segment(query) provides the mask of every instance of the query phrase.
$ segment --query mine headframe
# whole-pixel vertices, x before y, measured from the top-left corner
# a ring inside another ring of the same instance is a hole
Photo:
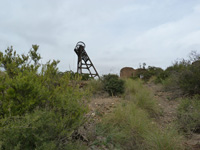
[[[85,50],[85,48],[86,46],[84,42],[80,41],[76,44],[76,46],[74,50],[78,57],[77,68],[77,73],[83,75],[83,74],[87,74],[91,77],[96,78],[94,77],[99,77],[99,75],[91,60]]]

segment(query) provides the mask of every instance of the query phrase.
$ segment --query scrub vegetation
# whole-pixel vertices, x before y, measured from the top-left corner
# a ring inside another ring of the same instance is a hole
[[[200,92],[200,55],[195,52],[192,52],[189,60],[184,60],[178,61],[171,66],[164,70],[156,67],[152,67],[144,68],[138,72],[134,78],[126,79],[122,79],[115,75],[111,74],[105,75],[100,79],[91,79],[87,76],[82,77],[72,72],[59,72],[57,65],[59,61],[53,60],[43,64],[40,63],[41,57],[38,51],[39,45],[33,45],[29,53],[20,55],[10,47],[6,49],[4,53],[0,52],[0,121],[0,150],[20,149],[27,150],[33,149],[44,150],[65,150],[86,149],[91,150],[95,149],[154,150],[182,150],[195,148],[187,143],[188,138],[194,134],[200,134]],[[177,108],[174,107],[174,113],[169,117],[174,118],[169,122],[161,121],[165,117],[167,109],[163,112],[163,107],[171,107],[169,103],[174,102],[178,103]],[[152,91],[151,87],[162,87],[160,91],[165,97],[163,105],[158,98],[160,95]],[[168,92],[173,95],[172,99],[164,95]],[[144,79],[138,79],[142,73]],[[110,101],[104,103],[105,100]]]
[[[38,45],[34,45],[27,55],[19,55],[14,51],[12,47],[8,48],[4,53],[6,54],[0,53],[0,62],[2,69],[0,76],[0,93],[1,91],[0,100],[0,149],[4,150],[13,149],[22,149],[26,150],[35,149],[67,149],[67,147],[78,147],[77,144],[73,144],[72,134],[85,120],[84,115],[87,111],[87,107],[86,103],[90,94],[86,91],[80,90],[78,84],[79,79],[78,78],[71,80],[71,77],[69,73],[60,74],[57,67],[58,61],[49,61],[45,64],[40,64],[39,61],[41,57],[38,53]],[[40,67],[42,71],[38,71]]]
[[[116,148],[121,149],[152,149],[161,150],[165,149],[170,150],[178,149],[182,150],[184,147],[182,143],[183,138],[178,133],[175,127],[171,127],[167,129],[161,130],[156,122],[157,117],[161,114],[160,108],[149,91],[145,88],[140,80],[136,80],[128,79],[126,82],[124,97],[124,101],[121,102],[111,114],[105,115],[102,121],[98,124],[97,129],[97,134],[101,135],[106,137],[105,143],[112,143]]]

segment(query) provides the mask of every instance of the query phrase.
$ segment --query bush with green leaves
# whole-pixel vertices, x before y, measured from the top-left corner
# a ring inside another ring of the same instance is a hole
[[[144,73],[144,78],[142,78],[146,81],[149,81],[150,78],[154,76],[157,78],[159,77],[157,76],[161,76],[159,75],[163,73],[163,69],[158,67],[150,66],[146,69],[148,70]],[[157,81],[158,83],[158,78]]]
[[[12,47],[7,49],[4,54],[0,52],[0,65],[2,69],[0,76],[0,130],[0,145],[1,149],[61,149],[71,143],[71,134],[85,121],[84,115],[87,111],[86,103],[89,96],[89,92],[85,90],[80,90],[78,85],[79,79],[74,77],[72,81],[70,74],[60,74],[57,67],[58,61],[49,61],[45,64],[40,64],[39,61],[41,58],[37,51],[39,47],[34,45],[33,46],[28,55],[21,55],[16,54],[16,51],[13,51]]]
[[[197,95],[192,98],[186,98],[182,99],[180,104],[178,108],[177,121],[178,124],[180,129],[186,132],[196,132],[200,133],[200,95]]]
[[[175,90],[176,89],[180,89],[187,95],[191,95],[200,94],[200,54],[199,54],[195,52],[191,52],[190,55],[190,59],[188,60],[183,59],[179,61],[177,61],[171,66],[166,69],[162,75],[162,76],[159,77],[162,82],[166,88],[167,89]]]
[[[83,74],[82,76],[81,74],[81,79],[84,81],[86,81],[92,78],[88,75],[90,74]]]
[[[200,94],[200,62],[198,62],[189,66],[188,67],[188,68],[181,72],[179,78],[179,83],[180,87],[183,91],[185,93],[191,95]]]
[[[163,83],[163,81],[167,79],[169,76],[169,75],[164,69],[160,74],[159,73],[157,77],[156,75],[156,78],[154,82],[157,84],[159,83]]]
[[[68,145],[72,144],[72,140],[69,140],[73,132],[72,132],[77,126],[78,121],[74,121],[69,117],[74,117],[74,119],[79,119],[75,117],[77,116],[73,116],[65,115],[67,116],[62,116],[62,114],[58,112],[46,110],[36,110],[32,113],[28,113],[23,116],[19,116],[7,117],[3,119],[0,120],[0,126],[1,124],[0,133],[0,149],[5,150],[9,149],[26,150],[34,149],[43,150],[45,149],[56,150],[68,149]]]
[[[107,74],[109,75],[104,75],[102,80],[104,89],[106,91],[110,94],[108,95],[114,96],[112,95],[116,96],[115,95],[123,94],[125,89],[124,82],[125,84],[124,80],[121,79],[117,76],[119,75],[111,74]]]
[[[35,73],[23,71],[23,73],[19,73],[14,77],[13,78],[5,77],[4,84],[3,82],[4,87],[2,88],[1,89],[2,94],[0,98],[0,100],[2,103],[2,115],[3,117],[8,116],[22,115],[26,112],[30,112],[34,110],[37,107],[43,107],[46,100],[47,100],[46,97],[47,91],[45,91],[45,87],[43,86]]]
[[[172,66],[167,67],[163,74],[159,77],[163,80],[164,80],[168,78],[172,78],[173,80],[175,77],[175,80],[173,81],[178,82],[178,78],[179,78],[181,72],[183,72],[187,69],[190,64],[190,62],[186,60],[182,59],[184,60],[178,61],[175,62],[175,64],[174,62]]]
[[[135,77],[132,78],[135,79],[140,78],[141,74],[142,75],[142,79],[146,82],[149,81],[150,78],[154,76],[156,77],[156,78],[160,76],[160,74],[162,74],[164,72],[162,68],[152,66],[148,66],[148,68],[146,68],[148,69],[142,68],[137,69],[135,76]],[[159,82],[159,79],[157,79],[157,82]]]

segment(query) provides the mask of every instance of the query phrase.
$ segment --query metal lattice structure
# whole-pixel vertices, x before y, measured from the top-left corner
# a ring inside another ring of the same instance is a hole
[[[77,73],[82,75],[83,74],[87,74],[91,77],[96,78],[94,77],[99,77],[99,75],[91,60],[87,54],[85,50],[85,46],[86,47],[84,42],[81,41],[77,43],[75,48],[74,50],[78,57],[77,69]],[[86,73],[87,72],[89,73]]]

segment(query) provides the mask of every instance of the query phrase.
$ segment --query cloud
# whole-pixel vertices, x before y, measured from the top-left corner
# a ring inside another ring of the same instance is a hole
[[[121,51],[121,58],[126,60],[132,61],[132,65],[135,66],[141,62],[145,62],[149,65],[154,65],[162,67],[166,67],[170,65],[172,61],[177,58],[184,57],[192,50],[200,50],[200,44],[198,40],[200,28],[199,29],[200,23],[199,17],[200,13],[195,8],[191,14],[189,14],[178,20],[161,24],[150,29],[140,35],[134,36],[130,34],[126,34],[123,38],[124,40],[124,44],[119,44],[125,47],[120,47]],[[127,55],[123,54],[122,48]],[[119,64],[123,63],[119,59]]]
[[[75,71],[77,58],[73,50],[77,42],[81,40],[86,43],[86,50],[91,59],[99,72],[106,74],[110,72],[118,73],[121,68],[127,66],[138,67],[140,63],[146,62],[149,65],[159,66],[164,68],[171,64],[172,61],[179,57],[184,57],[192,50],[199,50],[199,30],[200,22],[199,18],[200,12],[200,2],[196,0],[192,1],[168,0],[161,1],[155,0],[150,1],[148,0],[108,0],[110,1],[102,0],[82,0],[70,1],[61,0],[57,1],[51,0],[42,0],[44,1],[34,0],[6,1],[0,0],[2,5],[0,5],[1,10],[0,15],[1,22],[0,27],[0,49],[2,50],[11,45],[20,53],[27,53],[31,47],[32,43],[40,45],[40,50],[44,62],[50,59],[57,59],[61,60],[59,67],[62,71],[71,69]]]

